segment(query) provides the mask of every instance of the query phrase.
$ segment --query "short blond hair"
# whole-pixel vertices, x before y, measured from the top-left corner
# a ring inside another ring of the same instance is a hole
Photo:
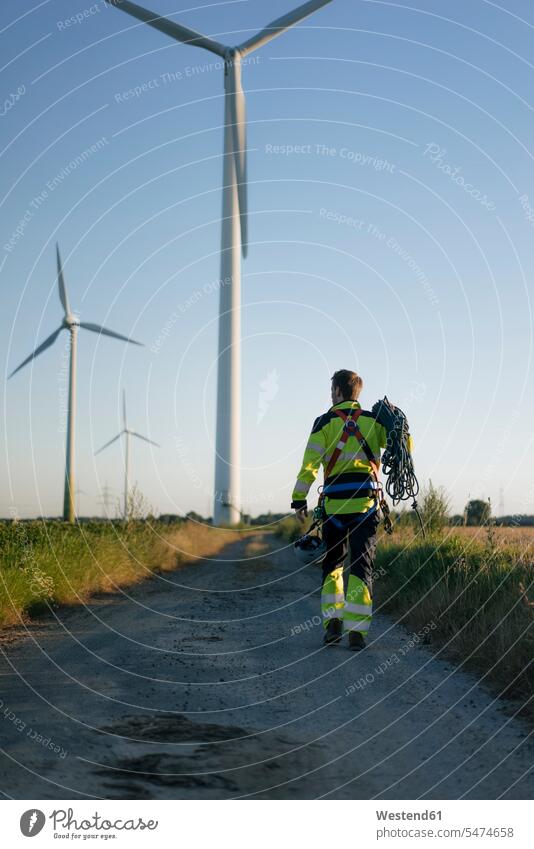
[[[334,387],[339,389],[342,395],[344,400],[357,400],[363,387],[363,379],[356,373],[349,370],[339,370],[334,373],[332,380]]]

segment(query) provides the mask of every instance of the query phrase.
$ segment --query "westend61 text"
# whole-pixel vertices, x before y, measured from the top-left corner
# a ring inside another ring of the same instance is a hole
[[[391,812],[383,810],[377,810],[376,815],[378,820],[395,820],[393,821],[403,820],[416,821],[437,820],[441,821],[442,815],[442,811],[426,810],[421,812],[399,811]]]

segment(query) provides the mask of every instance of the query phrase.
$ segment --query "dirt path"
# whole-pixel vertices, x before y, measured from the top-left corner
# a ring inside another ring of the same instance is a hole
[[[129,591],[95,599],[88,607],[57,610],[51,617],[1,641],[0,700],[1,789],[7,798],[368,798],[532,798],[534,752],[526,727],[477,686],[475,678],[436,658],[384,615],[375,618],[368,650],[354,655],[344,647],[322,648],[318,622],[319,574],[309,568],[297,572],[291,553],[262,554],[261,535],[232,545],[216,558],[151,579]]]

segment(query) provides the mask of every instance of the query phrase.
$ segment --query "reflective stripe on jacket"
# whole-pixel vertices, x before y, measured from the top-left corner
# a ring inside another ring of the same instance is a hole
[[[375,506],[373,492],[377,487],[369,461],[358,440],[350,435],[328,479],[324,482],[325,508],[327,514],[363,513]],[[305,506],[308,491],[315,480],[321,465],[326,469],[330,458],[340,440],[344,425],[344,421],[333,411],[337,409],[347,411],[361,408],[358,401],[344,401],[335,405],[327,412],[315,420],[306,448],[302,464],[292,496],[294,507],[300,502]],[[386,447],[387,434],[384,427],[378,423],[370,411],[363,411],[358,418],[358,426],[374,455],[376,461],[379,465],[381,449]]]

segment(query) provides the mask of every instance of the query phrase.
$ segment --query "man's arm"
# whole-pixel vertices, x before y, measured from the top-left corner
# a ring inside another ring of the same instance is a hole
[[[325,450],[325,439],[322,430],[318,425],[319,419],[314,422],[311,435],[308,440],[300,470],[298,474],[296,483],[292,495],[292,500],[291,507],[295,510],[300,521],[303,521],[307,513],[307,497],[310,487],[316,478],[321,464],[321,460]]]

